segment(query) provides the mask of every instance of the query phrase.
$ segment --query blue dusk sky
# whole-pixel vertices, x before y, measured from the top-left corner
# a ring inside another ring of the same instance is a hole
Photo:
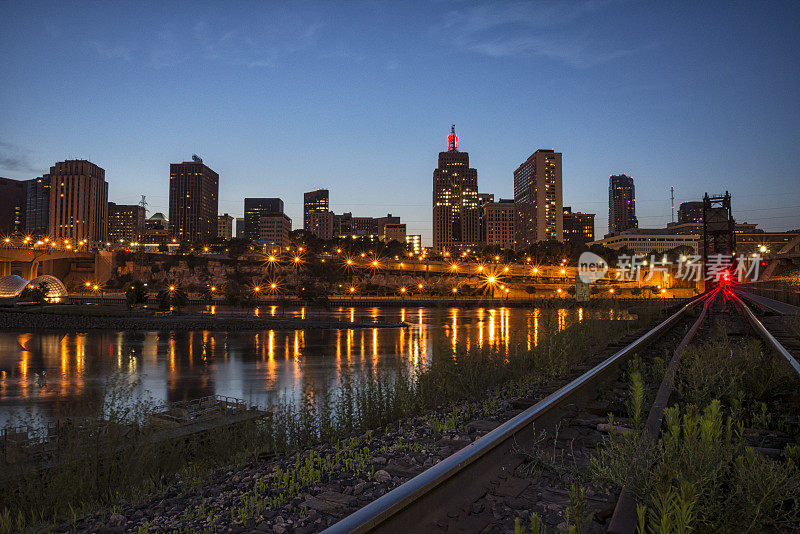
[[[590,0],[573,2],[170,2],[50,2],[5,0],[0,7],[0,176],[25,180],[43,174],[55,161],[86,157],[106,170],[110,201],[135,204],[146,194],[150,212],[168,212],[169,164],[200,155],[220,176],[220,213],[242,216],[244,196],[282,197],[295,228],[302,227],[302,192],[317,188],[330,188],[332,210],[370,216],[398,215],[430,245],[432,173],[452,122],[478,176],[480,191],[513,197],[513,170],[539,147],[563,152],[563,197],[573,210],[596,213],[596,234],[606,233],[608,175],[623,172],[635,178],[641,227],[661,227],[670,220],[669,188],[674,185],[676,202],[700,199],[705,192],[732,192],[735,218],[772,230],[800,229],[800,2],[651,2]]]

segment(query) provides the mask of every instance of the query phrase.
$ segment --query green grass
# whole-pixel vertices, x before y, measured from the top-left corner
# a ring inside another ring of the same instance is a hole
[[[763,352],[758,341],[730,340],[722,330],[717,330],[707,342],[691,347],[684,353],[676,382],[678,404],[665,410],[662,434],[656,443],[642,437],[640,429],[626,434],[610,434],[592,463],[591,476],[618,487],[629,486],[638,500],[639,533],[686,532],[762,532],[766,530],[800,530],[800,445],[787,446],[781,459],[776,460],[762,455],[746,444],[745,427],[781,430],[798,436],[796,424],[782,419],[778,412],[796,413],[796,407],[780,393],[796,391],[796,383],[785,363]],[[630,411],[635,415],[641,394],[636,370],[631,373]]]

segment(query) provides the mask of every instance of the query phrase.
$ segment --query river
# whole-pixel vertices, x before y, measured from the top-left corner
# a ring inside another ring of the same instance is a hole
[[[137,332],[95,331],[65,334],[0,331],[0,426],[56,419],[66,413],[90,413],[107,400],[109,380],[130,382],[135,397],[159,402],[185,400],[216,394],[237,397],[262,406],[298,398],[301,391],[335,387],[344,372],[358,377],[394,368],[399,363],[414,369],[438,357],[451,357],[456,350],[487,347],[505,351],[533,347],[544,337],[586,318],[624,319],[628,317],[624,310],[488,308],[403,308],[399,307],[318,309],[297,308],[278,311],[273,307],[240,312],[214,308],[215,313],[274,315],[340,320],[342,329],[268,330],[253,332],[197,331],[193,332]],[[347,322],[409,322],[409,327],[347,329]]]

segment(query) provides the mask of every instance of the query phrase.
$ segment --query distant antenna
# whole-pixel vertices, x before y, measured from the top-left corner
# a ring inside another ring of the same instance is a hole
[[[671,204],[672,216],[672,220],[673,224],[675,222],[674,193],[674,186],[670,186],[671,198]]]
[[[146,201],[146,197],[145,195],[141,195],[141,200],[138,205],[144,208],[145,215],[149,210],[145,207],[149,204]]]
[[[197,163],[203,163],[203,161],[198,155],[194,154],[192,156],[192,160]]]

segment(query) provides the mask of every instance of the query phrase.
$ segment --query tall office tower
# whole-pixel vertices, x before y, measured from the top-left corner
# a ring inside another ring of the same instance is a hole
[[[284,202],[279,198],[244,198],[244,237],[254,242],[258,242],[260,237],[259,233],[260,223],[260,218],[265,215],[280,214],[284,214]]]
[[[235,220],[235,232],[236,238],[240,239],[244,237],[244,217],[237,217]]]
[[[457,148],[458,139],[453,125],[448,139],[447,152],[439,152],[437,168],[433,171],[433,247],[435,252],[455,251],[479,245],[480,241],[477,170],[469,167],[469,156],[467,152],[460,152]]]
[[[620,175],[611,175],[609,179],[609,216],[608,220],[609,230],[609,234],[616,234],[629,229],[638,228],[638,221],[635,214],[635,190],[633,178],[622,174]]]
[[[595,214],[576,212],[572,212],[571,207],[565,206],[563,209],[563,234],[565,243],[578,244],[584,244],[588,242],[594,241],[594,220]]]
[[[688,201],[680,204],[678,211],[678,224],[689,223],[703,223],[703,201]]]
[[[233,234],[233,222],[234,218],[226,213],[223,215],[218,215],[217,237],[223,240],[228,240],[232,238]]]
[[[484,209],[486,230],[486,244],[490,246],[498,246],[504,250],[512,250],[514,243],[516,225],[516,205],[512,199],[501,199],[497,202],[489,202],[484,205]]]
[[[485,204],[494,202],[494,194],[484,193],[479,193],[478,196],[479,218],[479,239],[481,243],[486,243],[487,239],[487,232],[486,221]]]
[[[33,180],[27,180],[23,181],[4,178],[0,178],[0,235],[4,236],[19,235],[24,234],[26,230],[25,218],[26,214],[27,194],[28,184]]]
[[[310,232],[310,223],[309,214],[313,212],[325,212],[329,211],[329,192],[326,188],[304,193],[304,206],[303,229]]]
[[[50,187],[48,217],[48,234],[56,239],[70,240],[74,242],[85,240],[89,242],[105,242],[107,238],[108,184],[105,180],[105,170],[86,160],[68,160],[55,164],[50,170]]]
[[[112,243],[131,242],[135,242],[140,241],[144,233],[145,215],[145,210],[144,206],[138,205],[119,205],[109,201],[108,206],[108,241]]]
[[[538,242],[550,240],[563,241],[562,168],[562,154],[550,149],[539,149],[514,171],[514,200],[517,206],[517,228],[514,248],[519,252]]]
[[[50,174],[45,174],[41,177],[33,179],[28,182],[25,223],[27,234],[35,236],[47,236],[49,228],[49,209],[50,187]]]
[[[202,159],[193,154],[191,162],[186,162],[170,164],[169,216],[171,236],[181,242],[199,241],[216,238],[217,230],[219,175],[203,163]]]

